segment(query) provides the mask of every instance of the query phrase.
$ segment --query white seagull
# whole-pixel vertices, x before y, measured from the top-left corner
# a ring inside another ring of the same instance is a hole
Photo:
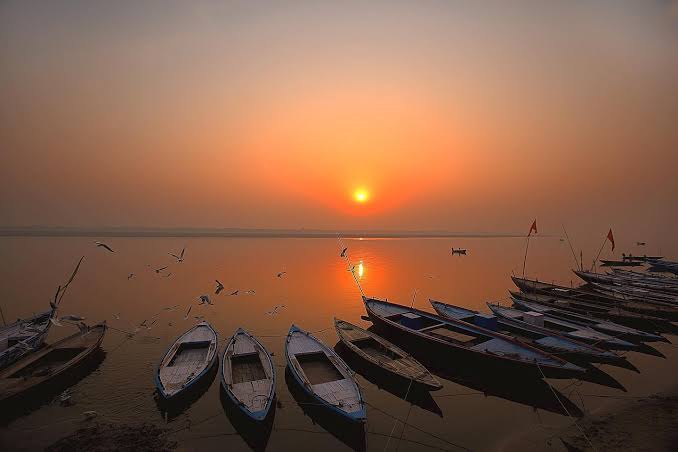
[[[183,262],[184,258],[185,248],[183,248],[179,255],[177,255],[173,253],[167,253],[173,257],[178,260],[176,261],[179,263]]]

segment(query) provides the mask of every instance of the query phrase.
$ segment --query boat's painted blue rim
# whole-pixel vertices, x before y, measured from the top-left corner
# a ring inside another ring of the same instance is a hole
[[[440,322],[449,324],[474,333],[489,336],[479,327],[473,327],[459,324],[459,323],[466,323],[460,320],[453,321],[444,317],[420,310],[416,308],[411,308],[375,298],[362,297],[369,314],[371,311],[370,304],[377,304],[396,306],[414,312],[423,317],[434,318]],[[570,370],[580,372],[585,372],[584,368],[575,365],[563,359],[553,356],[549,353],[541,350],[535,347],[524,347],[545,358],[557,363],[542,362],[542,366],[556,371],[563,370]],[[502,362],[512,363],[522,366],[531,366],[534,361],[526,359],[514,359],[492,355],[479,350],[461,347],[455,347],[455,348],[479,354],[478,355],[494,359],[498,359]],[[423,336],[415,330],[408,328],[382,316],[374,314],[388,324],[394,323],[400,325],[401,328],[419,337]],[[516,341],[507,341],[511,343]]]
[[[306,334],[318,342],[333,355],[350,370],[350,369],[338,355],[332,351],[320,341],[312,335],[293,324],[290,328],[285,343],[285,353],[287,366],[290,370],[297,384],[312,398],[335,413],[353,422],[363,422],[367,418],[364,400],[360,388],[353,379],[353,382],[356,387],[359,396],[360,410],[350,413],[341,409],[340,407],[331,404],[319,397],[308,389],[292,364],[290,358],[288,351],[288,344],[291,334],[295,332]]]
[[[222,354],[222,358],[219,371],[220,377],[220,383],[225,392],[233,404],[237,406],[239,410],[252,419],[258,422],[263,421],[267,416],[273,404],[275,397],[277,381],[277,374],[275,365],[269,352],[257,338],[241,327],[239,327],[227,343]],[[248,409],[235,398],[225,381],[224,376],[224,366],[226,359],[225,355],[234,339],[237,334],[244,334],[250,338],[263,349],[271,365],[272,375],[272,383],[267,402],[264,409],[254,412]]]
[[[159,375],[160,366],[171,349],[178,339],[193,329],[203,325],[200,323],[183,333],[174,341],[170,345],[163,356],[163,357],[156,367],[155,374],[155,382],[159,393],[164,399],[169,400],[176,398],[182,394],[186,393],[190,388],[203,378],[203,376],[209,372],[213,367],[218,356],[218,336],[216,332],[209,322],[204,321],[204,326],[206,326],[214,333],[215,341],[215,347],[216,349],[209,364],[185,386],[182,389],[171,395],[167,394],[160,380]]]

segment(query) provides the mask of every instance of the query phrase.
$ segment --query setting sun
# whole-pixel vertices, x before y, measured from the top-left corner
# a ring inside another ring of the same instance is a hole
[[[368,200],[369,196],[368,192],[363,189],[359,189],[354,192],[354,198],[356,202],[360,203],[364,203]]]

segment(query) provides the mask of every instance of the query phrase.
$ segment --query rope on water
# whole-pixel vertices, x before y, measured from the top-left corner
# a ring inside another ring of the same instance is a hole
[[[543,380],[548,386],[551,390],[554,396],[567,415],[572,419],[574,424],[589,444],[594,451],[597,451],[597,448],[593,444],[584,431],[579,425],[576,420],[567,409],[563,403],[558,396],[556,391],[546,379],[546,377],[538,362],[535,359],[535,363],[541,374],[544,380]]]

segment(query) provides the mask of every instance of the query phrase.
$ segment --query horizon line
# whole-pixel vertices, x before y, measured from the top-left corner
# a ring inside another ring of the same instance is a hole
[[[377,229],[354,229],[338,230],[297,228],[228,228],[206,227],[139,227],[117,226],[95,227],[53,226],[0,226],[0,237],[222,237],[245,238],[395,238],[524,238],[526,235],[509,232],[458,232],[439,230],[399,230]],[[552,235],[541,234],[542,237],[552,237]]]

